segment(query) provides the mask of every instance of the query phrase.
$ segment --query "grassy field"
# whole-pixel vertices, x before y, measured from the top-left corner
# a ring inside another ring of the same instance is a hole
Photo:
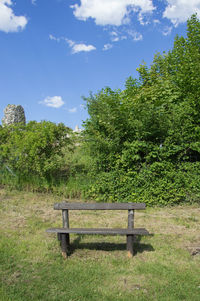
[[[61,213],[53,210],[53,203],[61,200],[60,198],[42,194],[8,191],[0,189],[0,277],[1,281],[0,296],[0,301],[59,300],[75,301],[92,300],[154,300],[165,301],[180,300],[195,301],[200,300],[200,256],[198,252],[200,245],[200,210],[197,205],[183,206],[168,208],[149,208],[145,211],[135,213],[135,227],[145,227],[152,235],[143,238],[135,244],[136,255],[130,260],[127,256],[125,241],[125,236],[81,236],[71,235],[72,249],[71,255],[66,261],[62,258],[58,242],[54,234],[48,234],[44,231],[50,227],[61,226]],[[104,212],[83,211],[70,213],[70,225],[76,227],[80,226],[95,227],[127,227],[127,212],[114,211]]]

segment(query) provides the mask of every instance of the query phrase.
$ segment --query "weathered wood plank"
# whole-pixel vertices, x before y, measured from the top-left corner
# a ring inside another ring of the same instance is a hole
[[[45,230],[49,233],[67,233],[86,234],[91,234],[110,235],[149,235],[149,232],[144,228],[125,229],[111,228],[113,229],[105,228],[69,228],[71,229],[65,228],[52,228]]]
[[[135,210],[141,210],[145,209],[145,203],[73,203],[63,202],[61,203],[57,203],[54,205],[54,209],[57,210],[61,210],[65,209],[72,210]]]

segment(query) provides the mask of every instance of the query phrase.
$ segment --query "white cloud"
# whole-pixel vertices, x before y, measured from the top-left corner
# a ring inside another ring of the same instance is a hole
[[[139,41],[143,40],[143,38],[142,34],[133,30],[128,30],[127,32],[131,38],[135,41]]]
[[[165,36],[170,35],[172,30],[172,26],[166,26],[162,32],[163,35]]]
[[[119,32],[113,31],[111,32],[110,33],[112,43],[113,42],[117,42],[122,40],[127,39],[127,36],[126,36],[120,32],[118,31]]]
[[[64,105],[64,101],[63,101],[61,96],[55,96],[51,97],[50,96],[46,97],[43,101],[39,102],[39,103],[49,107],[58,108],[59,108]]]
[[[35,5],[36,5],[36,0],[31,0],[32,4]]]
[[[146,15],[141,12],[140,12],[138,16],[138,21],[139,19],[140,24],[144,26],[149,24],[150,22],[147,17]]]
[[[77,43],[73,41],[66,38],[63,39],[68,43],[68,44],[72,50],[72,52],[73,54],[81,52],[89,52],[93,50],[97,50],[95,49],[97,48],[92,45],[87,45],[83,43]]]
[[[0,0],[0,31],[3,31],[7,33],[10,32],[16,32],[20,30],[24,29],[27,23],[28,22],[26,17],[22,16],[16,16],[10,6],[12,5],[12,1],[10,0]]]
[[[154,19],[153,22],[155,25],[158,24],[162,23],[159,21],[161,20],[155,19]]]
[[[49,34],[49,38],[50,40],[54,40],[58,42],[60,42],[61,38],[57,38],[51,34]]]
[[[117,32],[113,31],[111,32],[110,33],[111,37],[111,41],[114,42],[118,42],[120,40],[119,35]]]
[[[72,54],[78,53],[81,52],[89,52],[93,50],[97,50],[95,49],[97,48],[92,45],[87,45],[83,43],[77,43],[74,41],[64,37],[60,37],[58,38],[54,36],[51,34],[50,33],[49,38],[50,40],[54,40],[58,42],[60,42],[62,40],[66,42],[67,42],[67,43],[72,50]]]
[[[67,110],[71,113],[76,113],[77,112],[77,108],[75,107]]]
[[[90,18],[94,19],[96,24],[104,26],[107,25],[112,25],[119,26],[128,22],[129,22],[129,16],[131,12],[132,12],[149,13],[155,9],[153,5],[152,0],[98,0],[80,0],[80,5],[76,4],[71,6],[74,11],[74,16],[80,20],[86,21],[89,17]]]
[[[171,20],[171,21],[176,27],[179,23],[183,23],[186,22],[189,17],[194,13],[197,13],[198,17],[200,17],[200,0],[167,0],[168,5],[165,10],[163,14],[163,17],[165,17]]]
[[[114,45],[107,43],[109,44],[105,44],[103,48],[103,51],[106,51],[112,48],[113,46]]]
[[[71,46],[72,50],[72,52],[73,54],[81,52],[89,52],[97,49],[92,45],[91,45],[81,44],[83,43],[77,44],[76,43]]]

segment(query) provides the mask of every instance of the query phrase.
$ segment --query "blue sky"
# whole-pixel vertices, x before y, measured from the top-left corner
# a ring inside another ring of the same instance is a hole
[[[83,121],[88,117],[82,96],[88,96],[91,90],[94,93],[109,85],[112,89],[123,89],[125,81],[130,75],[134,78],[138,76],[136,69],[143,60],[150,65],[155,53],[166,51],[172,48],[175,35],[186,35],[186,21],[195,11],[200,17],[200,0],[80,0],[0,0],[0,121],[3,116],[3,110],[9,104],[19,104],[24,107],[27,121],[34,120],[38,121],[47,120],[57,123],[62,122],[73,129],[77,124],[80,128]]]

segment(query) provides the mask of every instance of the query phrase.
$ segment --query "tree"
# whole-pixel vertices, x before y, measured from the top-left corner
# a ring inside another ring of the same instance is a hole
[[[99,172],[103,172],[108,184],[108,192],[112,181],[119,184],[122,179],[126,178],[125,188],[128,182],[127,175],[129,175],[133,187],[132,191],[136,191],[139,184],[138,179],[143,183],[146,190],[151,190],[147,181],[155,181],[155,186],[159,176],[162,181],[161,187],[168,187],[168,182],[173,187],[176,171],[181,170],[180,177],[185,178],[183,165],[189,164],[194,173],[192,165],[197,166],[200,160],[200,67],[200,22],[194,14],[187,22],[187,37],[175,37],[173,49],[167,53],[156,54],[150,68],[144,63],[138,67],[139,80],[128,78],[126,82],[124,91],[114,91],[109,88],[105,88],[95,95],[91,94],[86,100],[90,117],[85,123],[85,139],[92,158],[96,165],[96,178]],[[184,186],[176,186],[175,195],[178,187],[184,190]],[[184,198],[183,193],[176,198]],[[127,186],[127,194],[131,188]],[[116,192],[119,187],[111,190]],[[163,188],[158,191],[162,193]]]

